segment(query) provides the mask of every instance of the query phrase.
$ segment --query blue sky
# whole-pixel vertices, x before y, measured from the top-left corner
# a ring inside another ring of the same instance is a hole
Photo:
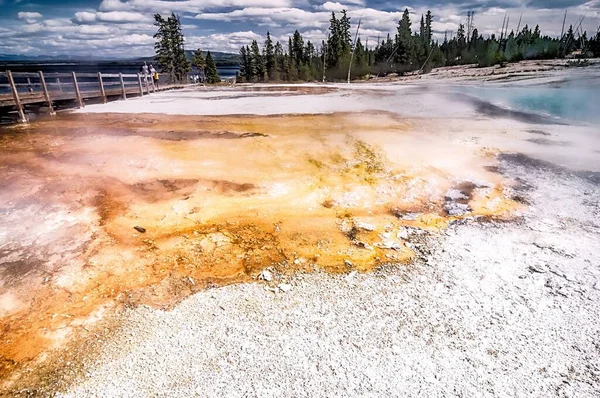
[[[181,16],[188,49],[216,50],[234,52],[253,39],[261,40],[268,29],[275,38],[287,43],[287,36],[297,29],[307,38],[317,43],[325,38],[331,12],[347,8],[355,24],[362,15],[361,40],[374,44],[377,38],[395,30],[395,26],[405,7],[410,10],[414,24],[412,28],[417,29],[421,14],[431,9],[434,15],[434,38],[443,38],[445,31],[455,32],[459,23],[466,21],[467,10],[476,11],[475,26],[485,35],[499,32],[505,13],[510,16],[510,28],[516,29],[520,15],[524,15],[522,25],[540,24],[543,32],[552,35],[560,35],[564,9],[568,8],[568,23],[576,24],[584,16],[583,29],[595,33],[600,21],[600,0],[494,0],[490,1],[472,0],[338,0],[325,2],[313,0],[97,0],[74,0],[70,1],[48,0],[0,0],[0,54],[56,55],[60,54],[126,57],[149,55],[153,53],[153,14],[175,12]]]

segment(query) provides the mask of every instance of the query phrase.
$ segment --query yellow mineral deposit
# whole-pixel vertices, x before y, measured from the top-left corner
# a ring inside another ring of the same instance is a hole
[[[204,287],[252,280],[268,266],[278,275],[317,269],[333,272],[369,271],[384,263],[409,263],[415,254],[407,245],[403,227],[437,231],[455,219],[476,215],[509,219],[519,205],[503,193],[509,182],[484,167],[495,163],[492,155],[435,136],[435,144],[426,122],[400,119],[395,115],[366,113],[309,116],[241,117],[207,117],[140,115],[62,115],[21,127],[8,127],[0,137],[0,208],[4,213],[1,228],[5,233],[4,257],[14,256],[15,266],[3,268],[1,291],[0,377],[5,378],[52,348],[59,347],[73,333],[92,324],[105,311],[124,305],[168,306]],[[459,192],[449,199],[448,192]]]

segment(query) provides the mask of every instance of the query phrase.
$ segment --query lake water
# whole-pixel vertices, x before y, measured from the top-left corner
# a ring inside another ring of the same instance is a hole
[[[112,62],[90,63],[43,63],[39,64],[35,63],[24,63],[12,62],[8,63],[0,64],[0,71],[9,70],[13,72],[27,72],[34,73],[40,71],[47,73],[69,73],[73,71],[77,74],[80,73],[95,73],[99,72],[109,74],[116,74],[120,73],[127,74],[134,74],[139,73],[142,63],[120,63]],[[217,69],[222,79],[234,78],[239,68],[234,66],[229,67],[218,67]],[[9,87],[1,87],[8,82],[5,77],[0,75],[0,94],[10,93]],[[26,83],[26,79],[16,79],[18,83]],[[161,75],[161,82],[166,82],[166,76]],[[197,74],[198,70],[194,70],[187,75]],[[91,79],[82,78],[77,80],[83,82]],[[26,91],[23,87],[21,90]]]
[[[508,84],[500,84],[460,87],[456,88],[459,92],[470,95],[499,106],[525,112],[535,113],[575,122],[594,123],[600,123],[600,72],[598,68],[588,69],[587,73],[579,73],[574,76],[566,75],[564,79],[544,82],[542,78],[540,83],[532,84],[526,84],[522,82],[516,82]]]

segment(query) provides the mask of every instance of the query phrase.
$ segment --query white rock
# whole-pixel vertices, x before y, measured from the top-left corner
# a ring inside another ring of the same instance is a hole
[[[409,235],[407,228],[401,227],[397,234],[397,238],[400,239],[404,239],[404,240],[408,239]]]
[[[278,287],[281,292],[286,293],[290,291],[291,291],[292,287],[290,284],[280,284]]]
[[[262,280],[269,282],[273,280],[273,275],[270,271],[265,269],[266,270],[263,270],[259,276],[259,279]]]
[[[354,225],[358,228],[361,229],[368,231],[373,231],[377,228],[374,225],[362,222],[358,222]]]
[[[445,197],[450,200],[455,200],[453,201],[464,199],[468,199],[468,197],[459,190],[455,189],[451,189],[446,193]]]
[[[345,279],[348,281],[352,280],[357,274],[359,272],[355,271],[353,271],[351,272],[347,275]]]

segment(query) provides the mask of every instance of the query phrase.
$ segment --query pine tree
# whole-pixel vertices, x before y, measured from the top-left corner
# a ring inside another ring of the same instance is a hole
[[[408,9],[405,9],[402,18],[399,22],[397,30],[396,41],[396,61],[402,64],[411,64],[414,58],[414,53],[413,48],[410,15]]]
[[[338,54],[339,58],[345,58],[349,56],[351,52],[352,42],[351,24],[350,23],[351,18],[347,16],[347,10],[341,10],[342,16],[339,21],[340,47],[340,53]]]
[[[432,28],[433,16],[430,10],[428,10],[426,14],[426,24],[425,22],[426,40],[429,46],[430,43],[431,45],[432,39]]]
[[[236,81],[245,80],[247,80],[247,76],[249,68],[248,56],[246,52],[246,47],[242,46],[240,50],[240,67],[238,79],[236,79]]]
[[[303,63],[304,59],[304,43],[303,39],[297,29],[293,35],[291,43],[292,43],[292,48],[291,52],[293,60],[295,61],[297,67]]]
[[[203,74],[206,67],[206,61],[202,54],[202,51],[199,49],[197,49],[194,54],[192,60],[192,65],[196,67],[200,70],[201,74]]]
[[[162,70],[162,72],[168,76],[169,81],[172,81],[174,77],[173,54],[173,50],[171,46],[171,38],[170,27],[166,20],[159,14],[155,14],[154,17],[155,21],[154,25],[158,27],[158,32],[154,35],[155,41],[155,59]]]
[[[215,84],[221,82],[221,80],[217,70],[216,65],[210,52],[211,51],[208,51],[206,57],[206,82],[209,84]]]
[[[458,29],[456,38],[458,47],[458,51],[459,55],[466,49],[466,41],[465,28],[464,24],[460,23]]]
[[[329,29],[330,33],[327,45],[327,65],[332,68],[338,66],[338,58],[340,53],[341,47],[340,25],[336,17],[335,12],[332,12],[332,16],[330,20],[330,25]]]
[[[171,43],[173,48],[174,62],[174,74],[177,82],[181,82],[186,81],[187,73],[191,70],[191,66],[185,55],[184,42],[184,36],[182,32],[181,22],[178,16],[172,13],[168,20],[170,24],[170,30],[172,34],[171,39]]]
[[[155,52],[156,50],[155,60],[161,68],[163,73],[167,74],[169,82],[178,81],[183,81],[188,73],[191,69],[191,65],[185,56],[184,43],[184,38],[179,17],[172,13],[166,20],[159,14],[154,14],[155,24],[158,28],[158,32],[153,36],[156,40],[155,45]]]
[[[254,79],[262,80],[265,71],[264,64],[264,60],[261,54],[257,41],[253,40],[250,47],[251,51],[252,58],[253,64],[253,71]]]
[[[250,82],[254,81],[254,80],[256,76],[256,64],[251,51],[250,50],[249,46],[246,46],[247,66],[246,71],[245,69],[246,75],[246,81]]]
[[[269,32],[267,32],[267,38],[265,42],[264,48],[265,54],[265,60],[266,72],[270,81],[274,79],[276,65],[275,54],[275,49]]]
[[[283,72],[283,63],[284,53],[283,48],[280,42],[278,40],[277,42],[274,49],[274,51],[275,65],[273,79],[274,80],[278,81],[279,80],[283,80],[282,74]]]

